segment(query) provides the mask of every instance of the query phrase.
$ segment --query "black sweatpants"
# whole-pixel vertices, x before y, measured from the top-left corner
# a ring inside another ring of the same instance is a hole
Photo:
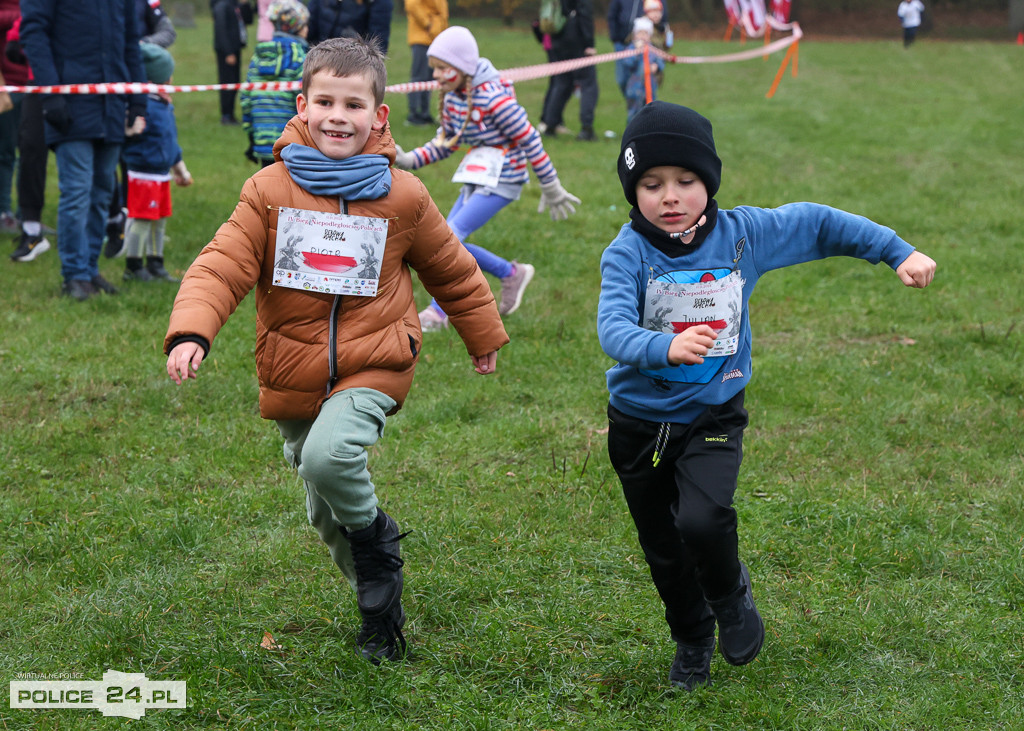
[[[609,405],[608,447],[611,464],[618,475],[653,580],[666,609],[666,616],[673,638],[683,642],[713,636],[715,622],[706,600],[724,597],[736,588],[739,578],[737,519],[733,503],[742,456],[742,436],[748,421],[743,390],[726,403],[708,409],[691,424],[661,424],[631,417]],[[655,465],[654,456],[657,449],[661,458]]]
[[[18,164],[17,187],[20,218],[24,221],[41,221],[46,186],[48,148],[45,141],[44,120],[42,110],[42,94],[25,94],[22,103],[18,137],[19,160]]]
[[[236,59],[236,64],[228,64],[226,55],[217,53],[218,84],[240,84],[241,70],[241,51],[233,55]],[[220,111],[222,116],[234,118],[235,103],[238,93],[237,89],[219,90]]]

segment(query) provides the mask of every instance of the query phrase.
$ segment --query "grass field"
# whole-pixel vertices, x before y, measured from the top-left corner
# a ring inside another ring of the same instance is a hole
[[[615,137],[585,144],[563,137],[547,143],[564,185],[584,200],[577,216],[557,224],[536,213],[538,185],[476,235],[476,242],[539,270],[522,308],[506,321],[513,342],[501,352],[495,377],[477,377],[456,334],[429,334],[412,395],[370,457],[382,504],[405,528],[407,634],[415,653],[411,663],[373,669],[355,656],[356,605],[305,518],[303,488],[282,458],[276,427],[258,418],[253,361],[254,310],[249,296],[219,336],[198,380],[176,388],[166,377],[161,349],[175,286],[123,286],[121,295],[78,303],[60,297],[56,251],[28,264],[0,263],[0,534],[0,679],[62,672],[97,681],[108,669],[188,682],[188,709],[151,711],[131,728],[1018,729],[1023,719],[1024,498],[1021,203],[1024,174],[1024,50],[1011,44],[920,42],[906,53],[897,41],[801,44],[798,77],[786,76],[773,100],[764,97],[781,59],[668,68],[661,98],[692,105],[712,119],[724,167],[721,206],[811,200],[858,212],[892,227],[940,263],[935,284],[923,291],[905,289],[889,269],[838,258],[766,276],[751,302],[756,374],[746,396],[751,420],[738,499],[743,555],[769,635],[759,660],[744,669],[713,661],[714,688],[686,696],[666,682],[673,648],[604,447],[605,358],[594,334],[600,255],[628,214],[613,168],[625,114],[609,65],[602,66],[598,129]],[[181,141],[197,184],[176,191],[166,259],[180,274],[230,213],[250,166],[241,130],[220,127],[214,93],[192,93],[175,97]],[[2,704],[0,729],[108,729],[127,725],[93,710],[13,710]],[[527,30],[480,21],[471,25],[499,69],[538,63],[544,55]],[[210,24],[204,16],[176,42],[177,84],[214,82]],[[455,200],[451,161],[421,171],[442,211]],[[408,149],[429,133],[405,126],[405,99],[389,97],[397,140]],[[400,22],[393,37],[391,81],[407,80],[409,59]],[[545,81],[520,83],[519,100],[538,118]],[[683,40],[681,55],[717,55],[740,45]],[[123,261],[102,260],[102,273],[119,284]],[[45,215],[56,224],[55,173]],[[280,649],[260,648],[268,631]],[[575,101],[565,119],[577,128]]]

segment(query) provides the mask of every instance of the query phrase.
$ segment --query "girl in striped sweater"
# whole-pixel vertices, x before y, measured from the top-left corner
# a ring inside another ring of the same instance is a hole
[[[445,159],[461,146],[470,148],[452,179],[463,185],[459,197],[447,218],[448,224],[476,259],[481,269],[501,280],[500,311],[504,316],[516,310],[534,273],[532,265],[506,260],[477,245],[466,243],[466,239],[507,205],[519,198],[523,186],[529,181],[528,166],[532,167],[541,184],[541,200],[538,212],[548,209],[553,220],[566,219],[581,201],[562,188],[555,169],[525,111],[517,102],[511,85],[503,81],[490,61],[479,57],[477,43],[468,29],[454,25],[437,36],[428,49],[428,60],[441,89],[441,124],[435,139],[411,151],[398,150],[395,166],[405,169],[414,169]],[[447,326],[448,318],[435,301],[419,314],[423,331],[437,330]]]

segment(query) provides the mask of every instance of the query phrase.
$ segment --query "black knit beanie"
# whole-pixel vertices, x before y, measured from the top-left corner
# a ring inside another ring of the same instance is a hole
[[[623,133],[618,161],[618,172],[626,199],[633,207],[637,204],[636,185],[645,171],[658,166],[678,166],[696,173],[705,185],[709,198],[713,198],[720,186],[722,164],[716,152],[711,123],[705,117],[686,107],[662,101],[655,101],[643,107],[629,123]]]

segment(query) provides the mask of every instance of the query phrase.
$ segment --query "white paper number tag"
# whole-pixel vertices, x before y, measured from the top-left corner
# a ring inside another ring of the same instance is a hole
[[[717,331],[718,336],[714,345],[708,352],[708,357],[733,355],[737,350],[738,346],[742,301],[743,281],[740,272],[735,271],[719,279],[686,283],[654,281],[648,282],[644,313],[644,328],[671,333],[681,333],[693,326],[707,324]]]
[[[388,222],[384,219],[280,207],[274,255],[273,285],[312,292],[372,297],[376,295],[387,236]]]
[[[497,147],[476,147],[469,150],[461,162],[452,178],[452,182],[492,187],[498,184],[505,157],[504,149]]]

